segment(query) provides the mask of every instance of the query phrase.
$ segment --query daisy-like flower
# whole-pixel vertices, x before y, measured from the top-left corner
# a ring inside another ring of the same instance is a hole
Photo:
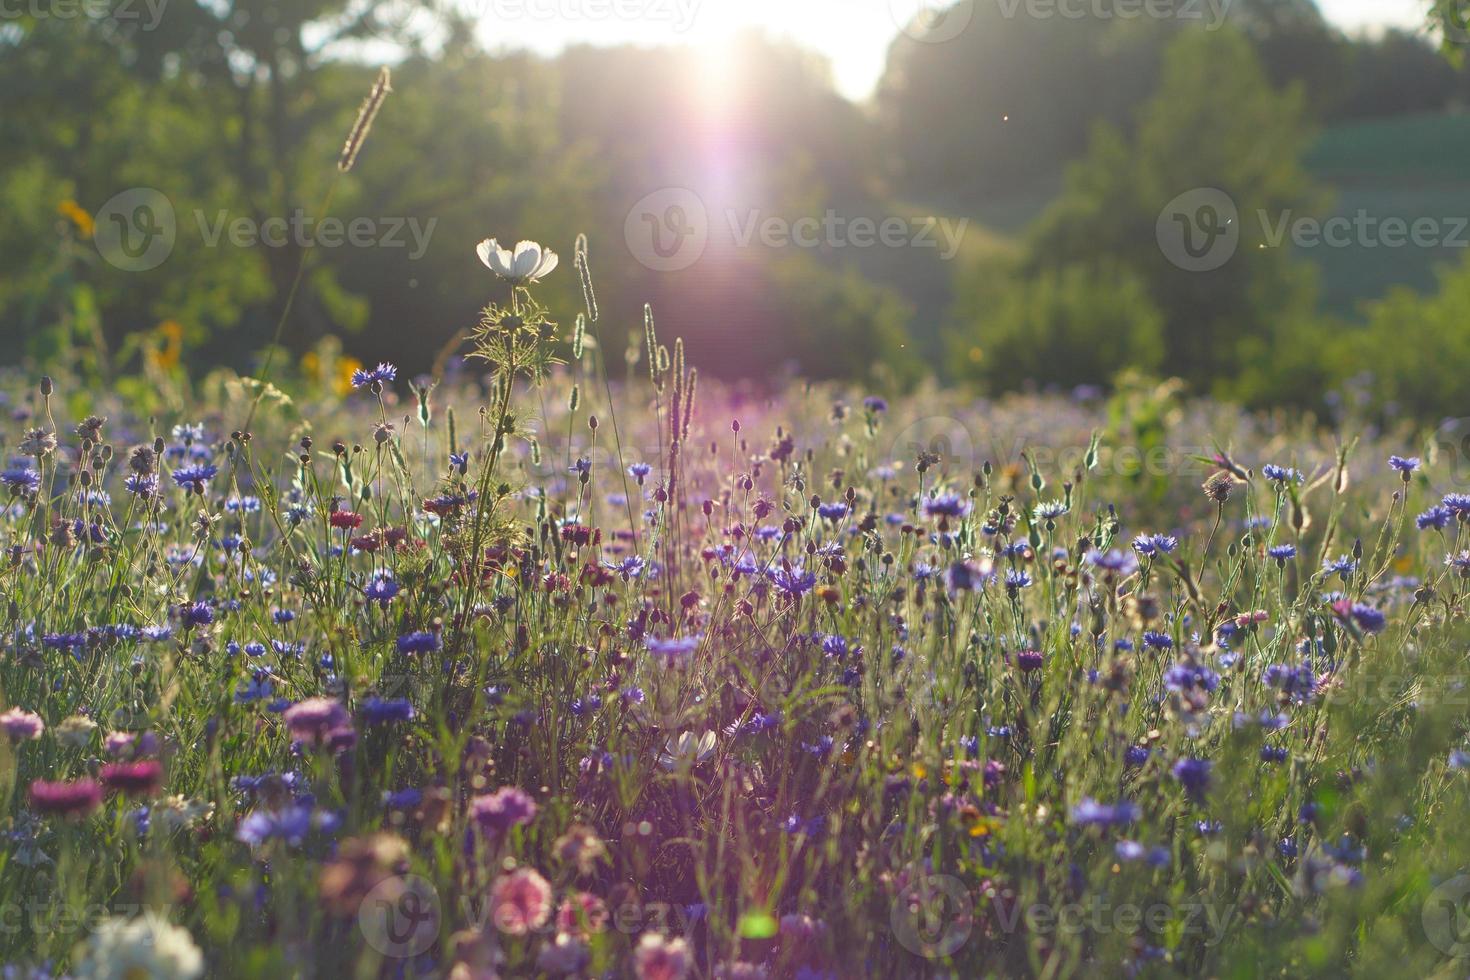
[[[383,385],[396,379],[397,369],[393,364],[386,362],[380,362],[374,369],[359,369],[353,372],[350,380],[354,389],[360,389],[375,384]]]
[[[90,934],[71,972],[76,978],[110,978],[147,977],[159,980],[192,980],[204,973],[204,956],[187,930],[167,923],[152,915],[145,915],[134,919],[108,918],[97,924]]]
[[[555,252],[531,241],[521,241],[516,244],[514,251],[501,247],[496,239],[487,239],[478,244],[476,251],[482,263],[499,277],[520,284],[536,282],[552,272],[559,265],[559,257]]]

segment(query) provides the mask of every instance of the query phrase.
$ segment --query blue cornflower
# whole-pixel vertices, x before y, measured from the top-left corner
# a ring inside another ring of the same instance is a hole
[[[39,490],[41,479],[39,473],[28,466],[7,468],[0,476],[0,481],[15,495],[34,493]]]
[[[451,452],[449,455],[449,463],[451,468],[458,471],[463,476],[467,471],[469,456],[468,450],[464,452],[456,453]]]
[[[1470,515],[1470,494],[1460,493],[1450,493],[1443,496],[1442,505],[1452,511],[1458,516]]]
[[[1033,511],[1036,520],[1049,523],[1054,521],[1067,513],[1070,508],[1064,501],[1049,501],[1038,504]]]
[[[1201,797],[1210,785],[1212,764],[1208,759],[1182,758],[1176,762],[1171,772],[1191,796]]]
[[[1284,544],[1270,547],[1266,553],[1280,564],[1283,564],[1296,556],[1297,552],[1296,546],[1291,544]]]
[[[1386,626],[1386,617],[1383,612],[1374,607],[1362,602],[1356,602],[1351,605],[1349,612],[1353,620],[1364,633],[1376,633],[1382,631]]]
[[[214,621],[214,611],[207,601],[197,601],[191,604],[182,605],[179,609],[179,617],[185,628],[208,625]]]
[[[787,569],[783,567],[778,567],[768,571],[768,577],[777,590],[791,598],[798,598],[815,587],[817,579],[814,573],[797,568]]]
[[[1140,814],[1139,807],[1133,802],[1124,800],[1114,804],[1103,804],[1087,796],[1071,810],[1071,819],[1074,824],[1105,827],[1126,824],[1137,820]]]
[[[1287,483],[1301,483],[1303,478],[1301,473],[1294,468],[1284,467],[1274,464],[1265,464],[1262,468],[1262,472],[1266,479],[1279,485],[1283,485]]]
[[[1403,457],[1395,455],[1391,455],[1388,460],[1389,466],[1402,474],[1406,483],[1410,475],[1421,466],[1421,459],[1417,457]]]
[[[628,468],[628,473],[641,485],[646,477],[651,473],[651,465],[641,462],[632,464]]]
[[[690,637],[664,639],[650,636],[645,640],[645,644],[650,653],[666,667],[670,668],[684,665],[694,653],[702,639],[701,635]]]
[[[616,572],[626,581],[630,579],[640,577],[646,566],[646,561],[641,556],[634,555],[625,557],[619,562],[615,563],[603,561],[602,567]]]
[[[384,608],[400,593],[401,587],[390,577],[386,575],[377,575],[363,590],[366,598],[371,602],[377,602]]]
[[[218,467],[211,464],[202,464],[174,470],[171,475],[178,487],[203,495],[207,484],[218,474]]]
[[[962,518],[970,513],[972,506],[968,498],[956,493],[942,493],[924,502],[923,509],[928,516]]]
[[[370,724],[379,724],[411,721],[415,716],[414,708],[408,699],[382,699],[374,696],[365,699],[360,708],[364,722]]]
[[[1150,630],[1143,633],[1142,638],[1145,645],[1151,648],[1161,650],[1167,650],[1173,648],[1173,640],[1168,634]]]
[[[864,398],[863,403],[864,407],[869,411],[877,413],[886,412],[889,406],[886,400],[878,396],[870,396]]]
[[[299,845],[310,831],[312,824],[312,811],[310,806],[292,804],[278,811],[256,810],[242,821],[236,833],[237,839],[252,846],[258,846],[272,839],[282,839],[293,845]]]
[[[1323,571],[1337,574],[1343,581],[1347,581],[1357,570],[1359,566],[1359,561],[1347,555],[1343,555],[1324,564]]]
[[[1470,551],[1462,551],[1457,554],[1446,554],[1444,561],[1445,564],[1456,569],[1462,573],[1470,573]]]
[[[1030,587],[1033,583],[1032,577],[1025,571],[1012,569],[1006,572],[1004,583],[1008,594],[1015,595],[1022,589]]]
[[[380,362],[375,369],[368,370],[358,369],[351,375],[351,383],[354,389],[359,389],[374,384],[382,384],[393,381],[396,377],[396,367],[390,363]]]
[[[1415,522],[1418,529],[1422,531],[1430,529],[1443,530],[1455,521],[1455,511],[1449,507],[1438,503],[1418,515]]]
[[[158,491],[158,477],[152,474],[144,475],[133,474],[127,477],[124,482],[124,486],[127,491],[146,500],[150,498]]]
[[[819,516],[826,520],[833,521],[839,520],[846,516],[848,512],[847,504],[840,502],[820,504],[817,509]]]
[[[425,631],[417,631],[404,634],[397,638],[397,648],[400,653],[409,654],[431,653],[436,652],[440,649],[440,640],[437,633]]]
[[[1159,554],[1166,554],[1171,553],[1178,547],[1178,538],[1160,533],[1144,534],[1135,537],[1132,543],[1133,550],[1145,557],[1153,557]]]
[[[1174,691],[1187,691],[1198,687],[1211,693],[1216,690],[1220,679],[1217,673],[1202,665],[1191,663],[1179,663],[1172,666],[1163,674],[1164,688]]]
[[[569,471],[577,473],[584,481],[590,477],[592,466],[590,459],[583,457],[579,457],[573,465],[569,469]]]

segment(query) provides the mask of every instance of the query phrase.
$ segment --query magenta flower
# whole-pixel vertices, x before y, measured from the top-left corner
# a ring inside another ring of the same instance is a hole
[[[102,799],[102,788],[98,782],[88,777],[71,782],[35,780],[29,787],[30,806],[39,813],[75,817],[85,816],[100,806]]]
[[[293,705],[284,712],[283,719],[293,739],[307,745],[322,745],[333,747],[343,741],[341,730],[351,728],[350,716],[344,705],[332,698],[316,697],[304,700]]]
[[[490,897],[492,918],[497,928],[506,934],[518,936],[527,934],[544,925],[550,917],[552,905],[552,889],[548,882],[533,869],[522,868],[498,878],[492,886]]]
[[[102,767],[99,774],[102,784],[110,790],[120,792],[130,796],[153,796],[163,784],[163,768],[161,763],[155,760],[142,760],[140,761],[111,763]]]
[[[500,837],[515,826],[528,824],[537,814],[538,806],[528,794],[516,787],[504,787],[491,794],[476,797],[470,805],[470,816],[487,836]]]
[[[17,707],[0,714],[0,730],[15,741],[21,741],[38,739],[46,727],[40,716]]]

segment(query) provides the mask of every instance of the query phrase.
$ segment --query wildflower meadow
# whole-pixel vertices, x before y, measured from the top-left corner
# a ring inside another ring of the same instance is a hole
[[[662,980],[1033,977],[1462,976],[1470,953],[1470,424],[1425,425],[1342,397],[1333,416],[1242,407],[1138,370],[1120,370],[1108,386],[981,394],[957,385],[722,375],[697,362],[652,305],[598,304],[598,232],[544,245],[492,226],[455,246],[484,303],[477,324],[404,322],[431,369],[412,373],[350,334],[289,357],[304,251],[259,363],[195,370],[180,362],[183,328],[107,385],[78,357],[0,370],[0,977],[9,978],[628,978]],[[355,119],[325,194],[371,155],[373,122],[392,92],[385,69]]]

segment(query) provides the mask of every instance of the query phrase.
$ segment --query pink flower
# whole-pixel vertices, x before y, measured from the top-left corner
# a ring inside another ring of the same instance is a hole
[[[40,737],[45,728],[44,723],[40,716],[17,707],[0,714],[0,729],[14,741],[34,740]]]
[[[552,890],[548,882],[534,870],[523,868],[499,877],[492,886],[490,897],[492,918],[498,929],[510,935],[524,935],[544,925],[551,915]]]
[[[71,782],[50,782],[39,780],[32,782],[29,789],[30,802],[33,809],[40,813],[64,815],[70,817],[81,817],[93,811],[102,803],[102,789],[94,779],[84,778]]]
[[[557,914],[557,931],[575,936],[586,936],[604,931],[609,915],[606,905],[600,897],[584,891],[572,894],[563,899]]]
[[[308,745],[326,744],[330,746],[341,741],[339,734],[342,729],[350,729],[350,717],[346,708],[338,701],[323,696],[304,700],[293,705],[284,712],[283,719],[290,733],[295,740]]]
[[[635,955],[635,970],[638,980],[683,980],[687,975],[691,965],[686,941],[681,938],[669,940],[656,933],[646,931],[640,939]]]
[[[133,762],[118,762],[102,766],[99,775],[102,783],[111,790],[118,791],[130,796],[146,796],[155,794],[162,785],[164,772],[161,763],[155,760],[145,760]]]
[[[494,837],[502,835],[515,826],[529,823],[537,814],[538,806],[530,796],[518,788],[513,786],[501,788],[492,794],[476,797],[470,805],[470,816],[487,835]]]

